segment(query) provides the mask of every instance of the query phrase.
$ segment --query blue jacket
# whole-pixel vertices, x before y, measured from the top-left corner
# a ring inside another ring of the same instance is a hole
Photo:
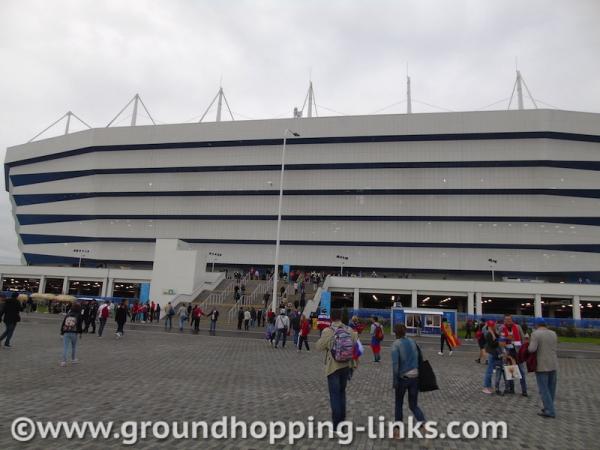
[[[418,351],[416,343],[411,339],[405,337],[400,339],[395,340],[392,345],[392,358],[393,368],[394,384],[407,372],[413,369],[418,369]]]

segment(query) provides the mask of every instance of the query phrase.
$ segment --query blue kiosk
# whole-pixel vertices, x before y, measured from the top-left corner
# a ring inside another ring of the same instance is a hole
[[[415,335],[419,334],[425,336],[440,336],[441,332],[440,327],[443,318],[446,318],[454,333],[457,333],[457,310],[414,308],[405,308],[400,305],[392,307],[391,314],[391,322],[392,330],[396,323],[403,323],[407,328],[407,333],[411,335]],[[420,327],[420,333],[417,332]]]

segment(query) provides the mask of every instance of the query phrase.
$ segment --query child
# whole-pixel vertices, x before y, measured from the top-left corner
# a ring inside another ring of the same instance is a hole
[[[503,379],[504,381],[504,391],[506,391],[508,386],[504,370],[504,366],[509,365],[515,365],[515,360],[509,353],[506,348],[506,346],[509,340],[505,338],[499,338],[498,340],[499,346],[495,355],[494,356],[494,369],[496,373],[495,380],[495,391],[497,395],[503,395],[503,393],[500,389],[500,380]]]

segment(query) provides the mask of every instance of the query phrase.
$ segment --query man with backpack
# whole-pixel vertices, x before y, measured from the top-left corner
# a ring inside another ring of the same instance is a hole
[[[108,318],[110,314],[110,301],[106,300],[105,302],[100,308],[98,312],[99,314],[99,324],[98,337],[102,337],[103,330],[106,324]]]
[[[380,352],[381,350],[381,342],[384,338],[383,327],[378,321],[378,317],[374,316],[372,319],[372,323],[370,331],[371,337],[371,347],[373,352],[374,358],[374,362],[379,363],[381,360]]]
[[[281,309],[280,314],[275,320],[276,338],[274,348],[278,348],[279,342],[282,337],[282,347],[284,349],[287,338],[288,331],[290,328],[290,323],[289,319],[285,314],[285,309]]]
[[[351,376],[352,371],[356,364],[353,358],[355,346],[358,338],[357,334],[347,327],[341,322],[342,310],[331,310],[331,317],[332,322],[330,327],[325,328],[316,344],[318,350],[326,352],[325,363],[325,370],[328,382],[333,426],[337,429],[338,424],[346,419],[346,385]]]

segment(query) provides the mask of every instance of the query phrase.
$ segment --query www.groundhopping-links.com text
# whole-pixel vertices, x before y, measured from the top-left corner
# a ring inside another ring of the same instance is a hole
[[[341,445],[351,444],[357,434],[366,434],[369,439],[381,439],[397,437],[404,439],[506,439],[508,435],[508,425],[502,421],[464,421],[451,421],[444,427],[439,427],[437,422],[431,421],[421,423],[409,416],[407,423],[388,421],[381,415],[377,418],[369,417],[366,425],[358,425],[349,421],[341,422],[335,430],[331,421],[317,421],[311,416],[305,421],[258,421],[248,422],[238,419],[234,416],[225,416],[215,421],[126,421],[118,425],[111,421],[44,421],[34,420],[28,417],[20,417],[13,420],[11,426],[12,439],[21,442],[28,442],[35,439],[46,440],[74,439],[87,440],[115,440],[125,445],[133,445],[142,440],[161,440],[170,439],[203,440],[214,439],[218,440],[245,439],[266,440],[270,444],[293,444],[301,439],[335,439]]]

